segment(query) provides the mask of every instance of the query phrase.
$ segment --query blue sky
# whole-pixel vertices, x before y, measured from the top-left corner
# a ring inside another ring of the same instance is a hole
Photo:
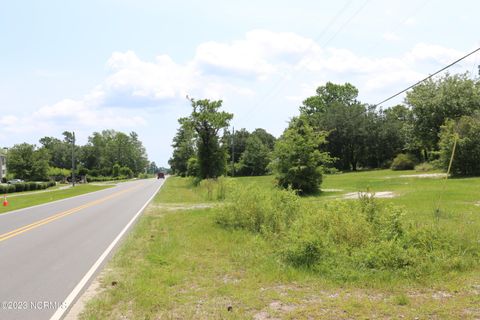
[[[278,136],[284,129],[288,120],[297,113],[302,100],[313,94],[316,87],[330,81],[342,83],[350,82],[359,88],[361,101],[375,103],[413,83],[480,45],[479,1],[382,1],[378,0],[298,1],[163,1],[143,0],[25,1],[19,0],[0,3],[0,146],[10,146],[22,142],[37,143],[45,135],[60,137],[64,130],[75,130],[80,143],[85,143],[91,132],[110,128],[126,132],[136,131],[144,142],[151,160],[165,166],[171,154],[170,144],[177,127],[176,119],[189,113],[190,107],[184,95],[200,98],[223,99],[225,109],[235,113],[233,125],[251,130],[260,126]],[[453,68],[451,72],[477,72],[480,56],[476,54]],[[399,98],[384,107],[403,100]]]

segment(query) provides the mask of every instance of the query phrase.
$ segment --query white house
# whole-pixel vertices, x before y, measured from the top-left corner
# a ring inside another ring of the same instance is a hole
[[[5,177],[6,177],[7,172],[6,163],[6,154],[4,150],[2,149],[0,149],[0,181]]]

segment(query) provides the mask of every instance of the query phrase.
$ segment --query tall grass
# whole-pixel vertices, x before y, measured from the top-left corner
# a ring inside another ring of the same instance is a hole
[[[443,228],[437,224],[415,224],[405,220],[405,210],[391,205],[380,204],[373,196],[363,195],[357,202],[347,201],[335,201],[327,202],[320,206],[307,202],[300,201],[298,196],[291,190],[267,190],[254,185],[234,189],[225,205],[219,208],[215,221],[224,228],[245,229],[277,241],[277,253],[285,263],[301,268],[305,268],[329,278],[344,281],[367,280],[373,278],[377,279],[407,278],[420,280],[468,270],[480,262],[480,244],[478,235],[473,235],[469,238],[464,235]]]

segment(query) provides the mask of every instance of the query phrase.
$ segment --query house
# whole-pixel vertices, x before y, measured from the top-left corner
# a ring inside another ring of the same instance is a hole
[[[6,149],[0,149],[0,181],[4,178],[6,178],[7,171],[6,162]]]

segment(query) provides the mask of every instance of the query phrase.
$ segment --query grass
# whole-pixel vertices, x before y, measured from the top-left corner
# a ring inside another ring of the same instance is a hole
[[[298,319],[365,319],[369,318],[444,319],[478,319],[480,315],[480,268],[445,279],[439,278],[428,283],[408,282],[388,282],[373,286],[355,283],[338,284],[305,269],[292,267],[283,263],[275,252],[275,244],[265,238],[243,230],[228,230],[214,224],[215,208],[198,209],[198,204],[213,203],[206,198],[204,189],[192,187],[188,179],[173,177],[168,180],[100,277],[102,291],[87,305],[80,319],[266,319],[271,318]],[[443,188],[440,181],[397,177],[402,173],[387,171],[376,171],[328,176],[323,184],[325,188],[343,189],[347,192],[359,191],[369,186],[372,190],[400,192],[411,200],[398,198],[383,200],[395,202],[411,209],[419,208],[411,218],[412,220],[429,218],[429,206],[419,203],[423,192],[424,201]],[[447,190],[458,188],[466,192],[463,207],[471,210],[474,223],[478,226],[479,209],[468,201],[474,200],[474,190],[480,179],[448,180]],[[272,177],[236,178],[239,184],[260,184],[266,187],[271,186]],[[301,200],[307,202],[330,201],[335,192],[326,192],[316,197],[311,197]],[[411,185],[420,184],[414,187],[420,195],[406,191],[405,182]],[[462,203],[460,195],[454,194],[445,198]],[[445,216],[445,223],[455,224],[455,216]],[[457,208],[455,214],[461,214],[461,208]],[[385,179],[386,175],[394,178]]]
[[[103,186],[86,184],[84,185],[78,185],[73,188],[63,189],[48,189],[44,192],[34,191],[29,193],[25,192],[20,195],[15,193],[11,197],[7,197],[9,204],[7,207],[0,207],[0,214],[10,211],[16,210],[41,204],[72,197],[91,192],[97,191],[111,187],[107,185]],[[2,200],[3,203],[3,197]]]
[[[389,199],[379,199],[380,202],[389,203],[403,207],[410,213],[407,217],[413,221],[421,222],[438,220],[442,224],[456,227],[459,223],[463,225],[467,224],[476,229],[480,229],[480,195],[479,190],[480,178],[445,179],[433,178],[404,177],[410,175],[422,174],[422,172],[408,171],[375,170],[375,171],[352,172],[325,176],[321,188],[323,190],[320,194],[303,198],[303,201],[321,204],[325,202],[340,198],[347,193],[369,190],[373,192],[390,191],[395,193],[396,197]],[[245,184],[256,184],[269,188],[274,188],[274,176],[269,176],[248,178],[235,178],[237,182]],[[439,214],[434,215],[437,208],[441,210]]]

